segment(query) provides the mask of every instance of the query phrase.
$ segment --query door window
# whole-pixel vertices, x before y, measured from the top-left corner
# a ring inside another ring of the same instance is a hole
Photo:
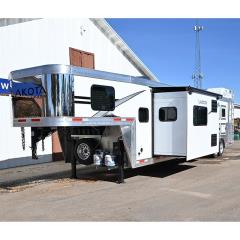
[[[207,117],[208,113],[207,111],[207,107],[199,106],[194,106],[193,109],[193,125],[196,126],[206,126],[207,124]]]
[[[176,121],[177,119],[177,108],[175,107],[163,107],[159,109],[159,120],[165,122]]]

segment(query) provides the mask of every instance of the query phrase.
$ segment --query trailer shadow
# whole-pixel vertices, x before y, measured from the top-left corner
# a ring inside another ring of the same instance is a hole
[[[186,162],[182,159],[173,159],[175,160],[171,160],[164,162],[160,163],[135,169],[127,169],[124,171],[125,179],[131,178],[137,176],[146,176],[150,177],[163,178],[191,169],[195,167],[194,165],[186,165],[182,163]],[[117,182],[118,172],[119,171],[116,169],[108,171],[98,170],[87,173],[89,174],[84,174],[80,171],[77,172],[79,181],[80,180],[89,180],[96,181],[101,180],[99,181]]]
[[[183,164],[185,160],[179,159],[172,160],[156,164],[135,169],[125,169],[125,179],[131,178],[137,176],[146,176],[151,177],[164,178],[195,167],[194,165],[187,165]],[[23,190],[29,187],[32,187],[36,185],[52,181],[60,181],[65,180],[70,178],[70,169],[65,171],[60,171],[49,174],[40,174],[37,176],[29,176],[25,178],[11,180],[13,181],[0,182],[0,192],[14,192],[14,189],[18,188]],[[117,182],[118,176],[118,169],[109,170],[109,171],[105,168],[96,169],[95,167],[91,166],[78,166],[77,171],[77,179],[71,181],[79,181],[94,182],[98,181]]]
[[[185,171],[191,169],[195,167],[194,165],[185,165],[185,160],[181,159],[173,159],[175,160],[171,160],[153,165],[141,168],[137,170],[138,174],[138,175],[154,177],[163,178]]]

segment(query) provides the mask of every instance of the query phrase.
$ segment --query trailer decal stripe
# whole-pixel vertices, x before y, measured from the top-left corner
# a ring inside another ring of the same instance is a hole
[[[136,96],[142,93],[143,92],[145,92],[145,90],[144,90],[137,92],[127,96],[121,99],[115,101],[115,108],[126,102]],[[109,111],[98,111],[97,113],[92,116],[93,117],[103,117],[107,115],[108,112],[109,114]]]

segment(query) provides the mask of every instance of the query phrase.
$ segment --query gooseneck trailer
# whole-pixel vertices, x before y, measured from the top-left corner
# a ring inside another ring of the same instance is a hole
[[[135,77],[71,66],[61,65],[46,65],[11,72],[9,77],[13,84],[18,83],[30,83],[39,89],[39,96],[14,92],[12,96],[13,116],[13,127],[21,127],[24,139],[24,127],[32,127],[32,152],[33,158],[37,158],[37,143],[57,130],[66,163],[70,161],[72,168],[72,177],[76,177],[76,162],[86,165],[94,164],[98,167],[104,166],[110,168],[118,167],[121,183],[124,179],[123,170],[128,167],[136,168],[178,157],[184,157],[187,161],[207,155],[222,155],[226,141],[220,136],[219,125],[219,105],[222,95],[215,93],[190,87],[168,87],[160,83],[139,77]]]

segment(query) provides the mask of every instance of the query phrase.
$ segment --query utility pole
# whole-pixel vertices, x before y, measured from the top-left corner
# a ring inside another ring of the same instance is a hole
[[[192,78],[194,81],[194,87],[199,88],[201,89],[202,87],[203,73],[202,75],[201,68],[201,59],[200,42],[200,31],[204,30],[203,29],[203,26],[201,26],[198,24],[198,20],[196,20],[196,25],[194,26],[194,30],[196,34],[195,51],[195,67],[194,72],[192,76]]]

